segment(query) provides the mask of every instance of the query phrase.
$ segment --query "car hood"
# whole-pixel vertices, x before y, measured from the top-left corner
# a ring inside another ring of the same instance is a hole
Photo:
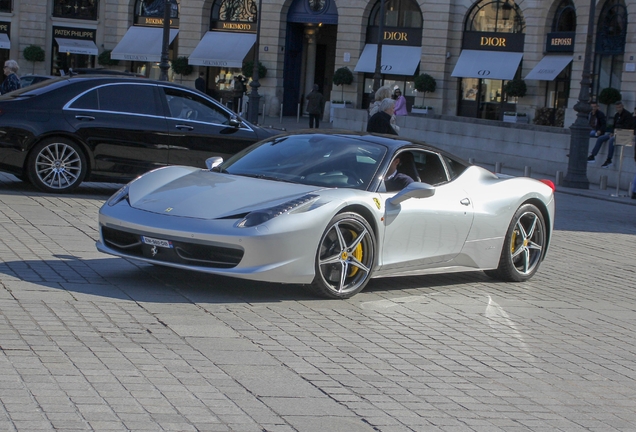
[[[234,216],[239,217],[254,210],[267,208],[280,204],[319,189],[314,186],[296,184],[217,173],[188,167],[169,167],[149,173],[130,183],[129,202],[132,207],[140,210],[175,216],[208,219],[228,218]]]

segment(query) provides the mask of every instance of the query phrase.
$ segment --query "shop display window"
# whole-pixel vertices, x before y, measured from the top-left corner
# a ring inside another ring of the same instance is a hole
[[[98,14],[99,0],[55,0],[53,7],[53,16],[55,17],[76,19],[91,20],[97,20]]]

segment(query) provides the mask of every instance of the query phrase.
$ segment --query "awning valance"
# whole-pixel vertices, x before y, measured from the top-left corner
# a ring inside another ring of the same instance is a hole
[[[414,75],[421,59],[421,47],[417,46],[382,45],[381,74],[404,75]],[[366,44],[354,70],[356,72],[374,73],[376,64],[377,44]]]
[[[111,51],[111,59],[147,62],[161,62],[161,56],[163,37],[163,28],[157,27],[131,26],[116,47]],[[172,43],[179,31],[178,29],[170,29],[169,38],[169,43]]]
[[[538,80],[551,81],[555,79],[569,64],[573,60],[573,56],[548,55],[543,58],[532,70],[525,78],[527,80]]]
[[[484,51],[480,50],[463,50],[459,58],[451,76],[465,78],[477,78],[507,80],[513,79],[524,53],[514,52]]]
[[[56,43],[58,44],[59,52],[69,53],[73,54],[96,55],[98,54],[98,49],[95,43],[91,40],[68,39],[64,38],[55,38]]]
[[[188,63],[192,65],[235,68],[241,68],[244,60],[246,56],[256,41],[256,33],[239,33],[215,31],[209,31],[203,37],[188,59]]]

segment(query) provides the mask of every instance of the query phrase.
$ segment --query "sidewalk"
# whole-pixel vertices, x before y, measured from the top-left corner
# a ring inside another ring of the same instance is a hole
[[[557,185],[557,192],[576,196],[580,196],[636,206],[636,201],[627,196],[628,191],[620,189],[617,197],[617,192],[615,187],[611,187],[601,191],[599,184],[591,184],[588,190],[576,189]],[[259,125],[266,127],[281,130],[281,132],[308,129],[308,117],[301,117],[298,119],[295,117],[277,117],[261,116],[259,119]],[[523,172],[508,169],[504,166],[502,170],[503,174],[518,176],[522,176]],[[321,121],[320,128],[316,131],[332,129],[332,123],[325,121]],[[554,182],[556,179],[552,176],[542,176],[538,174],[533,174],[532,178],[546,178]],[[493,171],[494,166],[483,166]]]

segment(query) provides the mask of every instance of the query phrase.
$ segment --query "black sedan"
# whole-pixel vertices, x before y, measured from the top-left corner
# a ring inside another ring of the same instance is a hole
[[[274,132],[250,124],[206,95],[191,88],[167,82],[125,77],[79,75],[53,79],[0,96],[0,170],[13,174],[47,192],[63,192],[72,190],[84,181],[126,182],[154,168],[175,164],[205,167],[205,160],[211,156],[229,157],[257,141],[272,136]]]

